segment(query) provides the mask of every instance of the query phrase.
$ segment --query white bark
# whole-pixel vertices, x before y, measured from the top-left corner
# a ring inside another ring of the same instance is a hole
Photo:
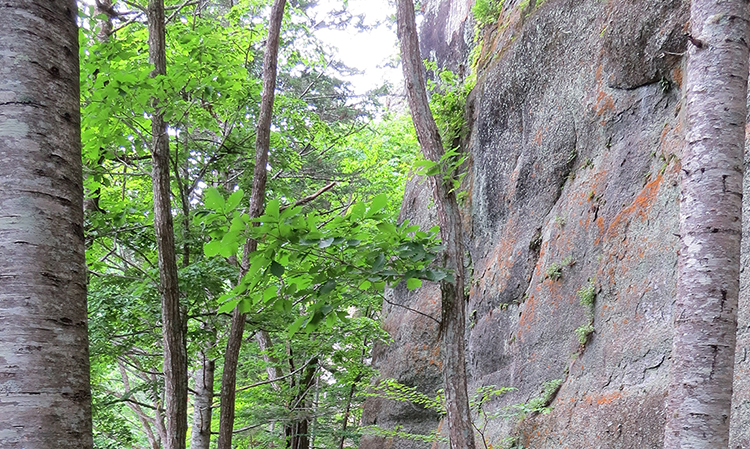
[[[92,448],[86,302],[86,270],[84,256],[82,171],[81,167],[77,9],[75,1],[14,0],[0,5],[0,429],[0,447],[4,449],[83,449]]]
[[[664,448],[728,448],[738,297],[743,169],[750,28],[750,4],[745,0],[693,0],[691,11],[692,35],[686,75],[687,118],[688,130],[682,161],[682,192],[680,218],[681,247],[680,251],[677,299],[674,309],[674,335]]]

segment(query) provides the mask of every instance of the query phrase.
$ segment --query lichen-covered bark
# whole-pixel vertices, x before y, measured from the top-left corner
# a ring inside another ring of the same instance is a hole
[[[750,3],[745,0],[725,1],[693,0],[691,7],[691,42],[686,73],[687,141],[682,157],[682,196],[680,204],[680,244],[677,298],[674,309],[674,334],[664,447],[669,448],[728,448],[739,288],[740,242],[742,231],[742,208],[748,64],[750,37]]]
[[[443,172],[431,178],[441,238],[444,248],[442,256],[444,267],[451,271],[454,279],[441,281],[441,306],[442,316],[440,330],[442,341],[445,402],[451,449],[473,449],[475,444],[468,399],[465,350],[465,333],[466,309],[464,289],[464,249],[461,214],[452,185],[443,181]],[[426,159],[439,163],[444,153],[441,138],[430,109],[425,86],[424,67],[420,53],[415,20],[414,4],[412,0],[399,0],[397,4],[397,17],[403,69],[409,106],[422,152]]]
[[[270,132],[275,94],[280,34],[286,0],[274,0],[269,18],[269,32],[266,42],[263,65],[263,84],[259,118],[256,129],[255,162],[251,195],[248,215],[252,218],[261,217],[264,208],[267,176],[268,153],[270,149]],[[243,336],[246,315],[237,306],[232,315],[224,361],[220,399],[220,424],[218,442],[218,449],[230,449],[235,412],[236,373]],[[247,272],[249,255],[257,249],[257,241],[249,239],[243,250],[243,257],[240,269],[240,280]]]
[[[38,448],[83,449],[92,448],[88,347],[86,317],[86,270],[84,258],[82,180],[80,133],[77,9],[75,1],[59,0],[53,1],[20,0],[0,3],[0,447],[5,449]]]
[[[164,442],[165,449],[184,449],[186,444],[187,422],[187,386],[188,382],[185,331],[180,309],[178,277],[173,223],[171,209],[171,177],[169,161],[169,137],[167,133],[167,125],[157,103],[152,116],[152,140],[151,144],[152,158],[152,183],[154,207],[154,225],[158,251],[158,262],[160,277],[160,288],[162,311],[162,330],[164,357],[163,369],[164,373],[166,425],[167,438]],[[165,13],[163,0],[150,0],[148,8],[149,43],[149,60],[155,66],[152,75],[166,75]]]

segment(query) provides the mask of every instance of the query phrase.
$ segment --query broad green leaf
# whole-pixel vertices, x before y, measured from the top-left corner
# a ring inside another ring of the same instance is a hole
[[[300,329],[307,319],[307,317],[305,316],[299,316],[287,329],[287,331],[290,337],[297,333]]]
[[[212,240],[205,244],[204,245],[204,254],[208,257],[213,257],[219,254],[221,250],[222,245],[220,240]]]
[[[385,264],[385,258],[384,254],[380,253],[379,253],[375,260],[372,267],[372,271],[375,272],[381,271]]]
[[[318,292],[320,297],[321,296],[326,295],[333,291],[336,287],[337,283],[333,280],[329,280],[326,282],[320,287]]]
[[[278,296],[277,295],[278,287],[275,285],[271,285],[266,288],[263,292],[263,301],[266,302]]]
[[[388,201],[388,197],[384,194],[380,194],[373,198],[370,203],[370,207],[366,216],[370,217],[384,208]]]
[[[285,270],[284,266],[283,266],[274,260],[271,264],[270,267],[270,272],[274,275],[278,277],[280,277],[284,274]]]
[[[414,290],[422,286],[422,282],[420,279],[414,278],[409,278],[407,281],[407,288],[410,290]]]
[[[204,206],[209,209],[216,211],[222,211],[224,208],[225,202],[223,197],[220,192],[215,188],[211,187],[204,190],[203,201],[204,199]]]
[[[227,198],[225,206],[225,211],[229,212],[237,208],[242,200],[244,193],[242,189],[239,189],[233,193]]]
[[[279,200],[275,199],[269,201],[266,207],[265,214],[277,220],[278,220],[279,216],[279,210],[280,206],[279,204]]]
[[[241,300],[241,298],[235,298],[233,299],[228,301],[218,308],[218,313],[228,313],[232,312]]]

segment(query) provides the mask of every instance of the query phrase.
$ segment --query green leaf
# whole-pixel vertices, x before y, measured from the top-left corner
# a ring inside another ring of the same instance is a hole
[[[227,198],[226,203],[224,207],[227,212],[236,209],[242,200],[244,193],[242,189],[239,189],[233,193]]]
[[[221,250],[222,245],[220,240],[212,240],[204,245],[204,254],[208,257],[213,257],[219,254]]]
[[[290,337],[294,335],[294,334],[298,332],[307,319],[307,317],[305,316],[299,316],[287,329],[287,331]]]
[[[272,274],[278,277],[284,276],[283,275],[285,271],[285,270],[284,266],[283,266],[274,260],[271,264],[270,266],[270,270]]]
[[[385,258],[384,254],[380,253],[379,253],[374,263],[373,262],[372,270],[373,272],[377,272],[381,270],[384,267],[385,263]]]
[[[323,284],[318,290],[319,296],[327,295],[335,289],[337,284],[335,280],[329,280]]]
[[[330,246],[334,241],[334,238],[330,237],[331,238],[328,238],[320,240],[319,245],[320,248],[326,248]]]
[[[280,206],[279,200],[275,199],[269,201],[266,207],[265,214],[273,218],[278,220],[279,216],[279,212]]]
[[[215,188],[211,187],[204,190],[203,201],[204,199],[204,206],[209,209],[216,211],[223,211],[225,203],[224,199],[220,192]]]
[[[397,233],[396,227],[391,223],[380,223],[376,226],[381,232],[392,235],[396,235]]]
[[[225,303],[218,309],[218,313],[227,313],[232,312],[241,300],[241,298],[235,298],[232,300],[230,300]]]
[[[278,287],[275,285],[271,285],[266,288],[263,293],[263,301],[266,302],[278,296],[277,295]]]
[[[388,197],[384,194],[380,194],[373,198],[371,201],[369,209],[367,213],[367,217],[371,217],[385,207],[388,201]]]
[[[420,279],[414,278],[409,278],[407,281],[407,288],[410,290],[414,290],[422,286],[422,282]]]

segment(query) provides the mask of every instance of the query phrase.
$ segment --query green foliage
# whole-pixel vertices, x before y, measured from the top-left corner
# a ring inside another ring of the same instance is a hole
[[[593,325],[594,323],[594,308],[596,296],[596,286],[594,278],[590,278],[587,283],[577,291],[577,296],[580,300],[580,304],[586,308],[586,313],[588,320],[587,324],[581,326],[575,329],[575,333],[582,347],[586,344],[590,336],[595,330]]]
[[[560,263],[554,262],[546,268],[545,273],[546,277],[554,281],[559,280],[562,276],[562,270],[563,266]]]
[[[593,324],[589,323],[590,324],[583,325],[575,329],[575,333],[577,337],[580,344],[585,345],[588,340],[589,335],[591,335],[594,331]]]
[[[490,421],[494,419],[508,417],[504,410],[497,412],[488,414],[485,406],[495,397],[500,396],[508,392],[517,390],[515,388],[507,387],[498,388],[494,385],[490,386],[483,386],[478,388],[470,400],[470,408],[476,416],[472,421],[473,426],[481,438],[485,448],[491,447],[488,443],[486,436],[486,429]]]
[[[393,429],[386,429],[382,427],[371,425],[362,428],[363,434],[377,436],[385,438],[401,438],[413,441],[428,443],[438,442],[443,443],[448,443],[449,439],[437,433],[436,431],[429,434],[419,434],[406,432],[402,430],[403,426],[397,426]]]
[[[407,222],[395,226],[383,211],[387,203],[386,195],[378,195],[368,204],[361,202],[354,204],[347,214],[327,219],[315,214],[304,214],[301,207],[280,208],[278,200],[269,201],[263,216],[252,220],[240,209],[229,211],[224,207],[214,210],[207,209],[196,215],[195,223],[212,238],[203,248],[207,257],[236,255],[246,238],[252,238],[263,243],[262,248],[249,255],[248,264],[250,269],[237,285],[218,299],[223,303],[218,312],[228,312],[239,306],[244,312],[260,306],[277,308],[289,312],[296,310],[298,318],[287,328],[291,335],[302,329],[309,333],[322,324],[330,326],[338,320],[347,320],[346,308],[357,303],[362,295],[369,290],[381,293],[386,285],[394,286],[403,280],[412,290],[421,284],[420,279],[438,281],[450,275],[429,266],[436,256],[439,245],[436,235],[437,227],[425,232]]]
[[[513,407],[519,410],[522,418],[532,413],[548,414],[552,409],[550,405],[563,383],[563,379],[554,379],[543,384],[541,394],[533,398],[526,403],[516,404]]]
[[[104,42],[98,42],[92,8],[83,8],[80,41],[82,128],[87,195],[99,208],[86,210],[86,224],[94,425],[97,448],[150,447],[144,429],[131,406],[138,402],[149,421],[157,419],[152,408],[163,407],[162,359],[157,251],[153,227],[150,143],[151,98],[157,98],[169,124],[175,242],[178,251],[180,298],[187,321],[187,347],[191,372],[197,368],[200,350],[221,366],[231,303],[248,310],[247,332],[269,331],[274,359],[267,362],[250,338],[243,345],[238,385],[251,385],[266,380],[269,364],[289,375],[285,381],[249,388],[238,393],[236,426],[253,428],[235,436],[237,448],[282,446],[284,425],[311,415],[313,388],[302,388],[304,371],[294,371],[317,357],[319,364],[315,373],[318,396],[310,423],[315,426],[316,447],[337,447],[342,435],[356,445],[361,399],[352,393],[355,385],[373,376],[367,361],[374,341],[387,338],[377,324],[383,286],[401,281],[415,289],[422,279],[440,279],[450,274],[425,267],[438,246],[434,234],[396,223],[405,178],[418,147],[410,121],[394,116],[369,125],[366,112],[376,104],[368,99],[350,107],[348,86],[335,78],[336,67],[314,39],[303,4],[289,5],[284,25],[270,155],[266,214],[255,228],[245,212],[253,171],[252,152],[261,87],[260,79],[268,1],[243,0],[224,15],[212,6],[166,2],[173,17],[167,24],[167,76],[151,78],[145,22],[135,19]],[[242,247],[250,235],[260,239],[258,252],[250,255],[251,272],[238,283]],[[282,208],[321,189],[332,180],[338,182],[332,190],[300,207]],[[351,413],[344,417],[340,406],[351,402]]]
[[[483,27],[497,22],[502,10],[504,0],[477,0],[472,9],[474,17],[478,24]]]
[[[563,268],[572,266],[576,263],[572,256],[568,256],[560,262],[554,262],[547,267],[545,271],[545,278],[551,279],[552,281],[556,281],[560,280],[562,276]]]
[[[446,413],[444,405],[444,396],[441,390],[434,398],[418,391],[416,387],[410,387],[400,383],[393,379],[385,379],[374,385],[369,387],[368,391],[364,395],[368,397],[379,397],[391,400],[410,403],[432,411],[440,415],[444,415]]]
[[[595,280],[592,278],[582,287],[577,291],[577,296],[580,300],[580,304],[588,308],[593,307],[595,302],[596,294],[596,289]]]
[[[468,155],[460,152],[460,143],[466,132],[464,113],[467,98],[474,86],[474,78],[464,80],[448,70],[438,70],[436,63],[425,60],[425,67],[436,74],[436,80],[428,80],[427,87],[431,95],[430,106],[434,118],[442,139],[444,153],[439,161],[432,161],[421,158],[415,164],[417,173],[424,176],[434,176],[442,173],[443,182],[451,187],[452,191],[458,191],[467,172],[463,166],[467,159]],[[459,200],[465,196],[465,192],[461,192],[457,194]]]

